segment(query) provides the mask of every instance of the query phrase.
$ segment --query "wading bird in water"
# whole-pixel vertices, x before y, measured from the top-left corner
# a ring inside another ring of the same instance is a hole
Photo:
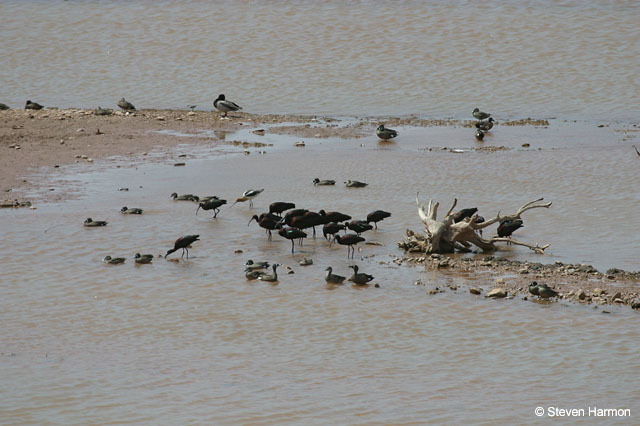
[[[183,258],[186,250],[187,260],[189,255],[188,249],[192,243],[199,240],[199,235],[187,235],[179,238],[175,241],[174,248],[167,251],[165,258],[170,254],[180,249],[183,249],[182,256]]]

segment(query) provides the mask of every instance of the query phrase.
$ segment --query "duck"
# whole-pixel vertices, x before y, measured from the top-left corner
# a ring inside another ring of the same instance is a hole
[[[278,278],[276,270],[279,265],[281,264],[275,263],[272,266],[273,272],[274,273],[270,274],[265,273],[259,276],[258,280],[269,282],[277,282]]]
[[[546,284],[540,284],[537,289],[539,297],[546,299],[558,296],[558,292],[552,289]]]
[[[87,227],[98,227],[105,226],[109,223],[106,221],[95,221],[91,219],[93,218],[87,218],[84,222],[84,226]]]
[[[167,251],[165,258],[170,254],[180,249],[183,249],[182,256],[183,258],[186,250],[187,258],[188,260],[188,249],[194,241],[199,241],[199,235],[186,235],[177,239],[174,244],[174,248]]]
[[[268,262],[264,261],[255,262],[251,259],[249,259],[245,264],[245,270],[250,270],[265,269],[269,267],[270,265]]]
[[[325,281],[330,284],[341,284],[345,281],[346,277],[337,274],[333,274],[332,271],[332,267],[330,266],[325,269],[326,272],[325,277]]]
[[[0,103],[0,110],[9,110],[10,108],[9,106],[3,103]]]
[[[121,108],[123,110],[128,111],[132,110],[136,110],[136,109],[133,104],[125,100],[124,96],[117,104],[117,106]]]
[[[242,107],[231,101],[225,99],[225,95],[221,93],[213,103],[214,107],[220,111],[224,113],[223,117],[227,117],[227,112],[234,112],[242,109]]]
[[[139,208],[129,208],[125,206],[120,209],[122,214],[135,214],[140,215],[143,213],[143,209]]]
[[[366,222],[368,223],[373,222],[375,226],[375,229],[377,229],[377,222],[381,221],[391,216],[391,213],[381,210],[376,210],[376,211],[369,213],[367,216]]]
[[[363,182],[351,180],[344,182],[346,186],[347,187],[354,187],[359,188],[361,187],[365,187],[369,184]]]
[[[535,281],[531,281],[528,287],[529,291],[532,295],[539,296],[539,291],[538,283]]]
[[[489,117],[488,120],[484,121],[479,121],[475,123],[475,127],[485,132],[491,130],[493,126],[494,120],[492,117]]]
[[[475,108],[472,113],[473,117],[481,121],[491,117],[491,114],[480,111],[479,108]]]
[[[223,199],[220,199],[216,197],[212,197],[199,203],[199,205],[196,211],[196,216],[201,207],[204,211],[213,210],[214,212],[213,218],[216,218],[220,210],[219,208],[227,203],[227,201]]]
[[[349,268],[352,268],[354,271],[352,275],[349,279],[349,281],[350,281],[357,285],[365,285],[369,282],[375,278],[371,275],[364,273],[358,273],[359,266],[355,265],[350,265]]]
[[[251,189],[244,192],[241,197],[237,198],[235,202],[230,206],[233,207],[236,203],[241,202],[249,201],[250,203],[250,208],[253,208],[253,204],[252,200],[265,190],[263,189]]]
[[[257,270],[245,269],[245,277],[249,280],[255,280],[259,278],[261,276],[265,274],[265,272],[263,271]]]
[[[200,198],[196,195],[190,194],[187,194],[179,195],[175,192],[170,195],[170,197],[175,201],[186,201],[199,202]]]
[[[149,254],[147,254],[141,255],[140,253],[136,253],[134,257],[135,261],[135,263],[140,264],[147,264],[151,263],[153,259],[153,255]]]
[[[105,263],[110,264],[120,264],[124,263],[126,259],[122,257],[118,257],[112,258],[111,256],[107,255],[101,260]]]
[[[319,178],[315,178],[313,181],[314,186],[328,186],[335,185],[336,181],[334,180],[320,180]]]
[[[313,260],[309,258],[302,258],[304,259],[299,262],[300,267],[301,266],[308,266],[313,264]]]
[[[482,129],[477,129],[475,133],[475,137],[478,141],[482,141],[484,139],[485,135],[485,134]]]
[[[35,102],[30,101],[32,100],[27,100],[25,105],[25,109],[30,110],[39,110],[43,108],[43,106]]]
[[[376,130],[376,134],[380,139],[384,140],[388,140],[394,138],[398,136],[398,132],[395,130],[387,128],[386,129],[384,125],[379,125]]]
[[[112,109],[104,109],[99,106],[98,108],[94,110],[94,115],[99,116],[103,116],[112,115],[113,111]]]

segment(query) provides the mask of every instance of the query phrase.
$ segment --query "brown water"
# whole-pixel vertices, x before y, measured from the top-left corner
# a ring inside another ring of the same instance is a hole
[[[536,406],[630,408],[633,415],[620,423],[635,424],[639,407],[638,315],[628,308],[609,307],[611,314],[574,304],[487,300],[469,295],[465,289],[432,296],[412,283],[420,277],[430,287],[454,284],[490,285],[489,281],[395,266],[390,260],[401,253],[395,245],[407,228],[420,229],[414,199],[416,190],[447,205],[455,193],[462,206],[477,206],[486,217],[499,208],[507,212],[540,195],[554,203],[552,209],[527,211],[519,239],[551,243],[548,256],[536,256],[523,247],[509,249],[504,255],[520,259],[593,263],[597,267],[637,268],[639,250],[635,209],[639,195],[635,179],[638,163],[615,129],[552,121],[550,128],[497,127],[483,144],[510,147],[508,152],[454,154],[439,147],[469,149],[476,146],[469,128],[401,128],[397,143],[378,143],[374,136],[356,140],[306,139],[306,148],[292,148],[296,137],[268,134],[261,138],[245,130],[228,137],[275,143],[265,153],[216,155],[217,150],[178,148],[177,153],[188,152],[187,167],[139,162],[138,167],[70,167],[55,176],[42,177],[50,186],[73,185],[82,196],[77,200],[25,209],[1,211],[0,263],[2,267],[0,387],[0,418],[3,424],[373,424],[519,424],[535,422]],[[383,246],[362,246],[354,261],[347,259],[345,247],[331,247],[321,238],[308,240],[291,255],[289,242],[275,235],[272,244],[249,218],[277,200],[294,201],[299,207],[342,211],[360,219],[378,207],[393,214],[365,237]],[[265,188],[252,211],[246,203],[223,207],[217,219],[202,211],[195,217],[196,204],[169,200],[170,192],[218,195],[231,201],[247,188]],[[196,233],[203,240],[194,244],[190,260],[176,263],[157,258],[151,265],[135,266],[133,253],[164,253],[179,235]],[[281,266],[279,285],[245,281],[242,264],[249,258],[281,263],[296,271],[291,275]],[[323,277],[327,265],[343,276],[354,263],[373,275],[381,287],[326,286]],[[110,221],[106,228],[87,229],[81,225],[86,216]],[[107,254],[129,258],[124,265],[108,266],[99,261]],[[339,183],[349,178],[370,182],[366,189],[349,189]],[[120,215],[122,205],[145,208],[143,216]],[[313,187],[313,177],[336,179],[336,187]],[[616,164],[614,177],[609,167],[589,167],[585,164]],[[297,266],[305,256],[315,260],[312,266]],[[519,148],[523,140],[532,144],[533,150]]]
[[[499,1],[482,3],[463,1],[326,2],[170,1],[117,1],[105,2],[6,0],[0,3],[1,101],[20,108],[28,98],[48,106],[113,107],[123,95],[140,108],[184,108],[192,103],[208,110],[221,91],[251,112],[395,115],[418,114],[439,118],[451,116],[467,118],[474,105],[491,111],[499,117],[557,117],[635,119],[639,113],[640,83],[636,75],[640,65],[639,3],[626,1]]]

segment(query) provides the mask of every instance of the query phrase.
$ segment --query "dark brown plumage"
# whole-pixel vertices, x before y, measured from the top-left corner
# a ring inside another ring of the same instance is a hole
[[[348,257],[351,252],[353,252],[351,257],[352,259],[355,252],[355,248],[354,246],[361,242],[365,241],[365,239],[355,234],[346,234],[342,236],[335,234],[335,240],[338,244],[348,246]]]
[[[188,247],[194,242],[199,240],[199,235],[186,235],[179,238],[175,241],[174,248],[167,251],[165,258],[170,254],[180,249],[184,250],[183,251],[182,256],[183,258],[186,250],[187,258],[188,260]]]

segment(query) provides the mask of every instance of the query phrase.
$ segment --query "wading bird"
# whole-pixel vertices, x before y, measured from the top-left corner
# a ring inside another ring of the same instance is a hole
[[[258,196],[258,195],[264,191],[264,189],[258,189],[260,190],[252,189],[244,192],[241,197],[236,199],[236,201],[230,206],[233,207],[236,203],[241,202],[249,201],[250,203],[250,208],[253,208],[253,204],[252,200]]]
[[[196,216],[200,208],[206,211],[213,210],[214,213],[213,218],[216,218],[220,210],[219,208],[223,205],[227,203],[227,201],[223,199],[215,198],[210,199],[199,203],[199,205],[196,211]]]
[[[182,256],[183,258],[186,250],[187,260],[189,255],[188,249],[194,241],[199,241],[199,235],[187,235],[179,238],[175,241],[174,248],[167,251],[165,258],[170,254],[178,250],[178,249],[182,249]]]
[[[381,210],[376,210],[376,211],[369,213],[367,216],[366,222],[368,223],[373,222],[375,226],[375,229],[377,229],[377,222],[381,221],[391,216],[391,213]]]
[[[352,259],[355,252],[355,248],[354,246],[361,242],[365,241],[365,238],[359,236],[355,234],[346,234],[342,236],[335,234],[334,238],[337,243],[348,247],[348,258],[351,257]],[[351,251],[353,253],[350,257]]]

